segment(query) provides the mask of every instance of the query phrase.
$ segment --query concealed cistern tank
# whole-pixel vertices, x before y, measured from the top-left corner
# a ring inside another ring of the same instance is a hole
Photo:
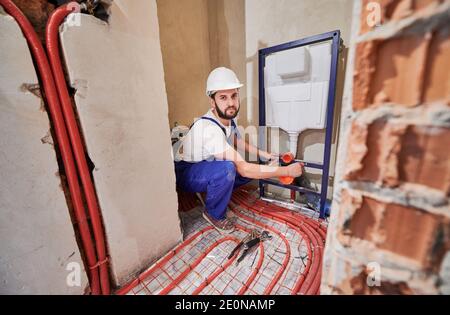
[[[300,133],[308,129],[325,129],[327,101],[331,66],[331,41],[285,50],[266,57],[265,75],[266,110],[267,126],[278,127],[287,132],[289,136],[289,146],[290,152],[296,155],[298,138]]]

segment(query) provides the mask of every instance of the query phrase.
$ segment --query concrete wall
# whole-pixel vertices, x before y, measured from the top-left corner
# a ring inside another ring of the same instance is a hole
[[[325,250],[321,292],[327,294],[450,294],[450,150],[449,72],[450,38],[449,17],[450,5],[448,1],[377,1],[381,9],[381,25],[375,28],[367,23],[368,12],[365,1],[356,1],[351,49],[343,110],[342,143],[338,154],[336,188]]]
[[[71,85],[76,89],[75,100],[89,156],[95,165],[93,175],[105,226],[113,278],[115,285],[123,285],[139,271],[164,254],[180,241],[182,237],[177,209],[177,204],[168,119],[168,111],[158,27],[156,2],[147,0],[131,1],[114,1],[110,9],[109,24],[84,14],[80,16],[81,27],[65,24],[61,32],[63,49]]]
[[[0,90],[0,218],[0,294],[82,294],[87,286],[87,279],[76,241],[70,216],[59,176],[58,167],[48,117],[39,93],[38,80],[26,41],[14,19],[5,14],[0,7]],[[69,263],[75,263],[79,271],[80,286],[69,286],[66,279],[74,269],[66,270],[67,267],[73,268]]]

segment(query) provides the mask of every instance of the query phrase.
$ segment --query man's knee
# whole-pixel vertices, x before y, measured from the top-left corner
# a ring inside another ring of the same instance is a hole
[[[226,179],[228,181],[234,181],[236,174],[236,167],[234,163],[230,161],[215,161],[215,162],[217,166],[217,171],[216,175],[220,178],[222,179]]]
[[[234,163],[230,161],[224,161],[224,166],[227,178],[230,181],[234,181],[236,176],[236,167]]]

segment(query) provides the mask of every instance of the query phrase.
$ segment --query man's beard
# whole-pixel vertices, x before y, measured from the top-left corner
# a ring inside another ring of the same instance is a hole
[[[229,120],[233,119],[238,115],[239,111],[240,108],[232,107],[227,107],[224,112],[221,111],[217,105],[217,104],[214,100],[215,106],[215,108],[217,113],[220,118],[224,119]],[[234,108],[235,110],[234,114],[230,115],[227,115],[226,113],[229,108]]]

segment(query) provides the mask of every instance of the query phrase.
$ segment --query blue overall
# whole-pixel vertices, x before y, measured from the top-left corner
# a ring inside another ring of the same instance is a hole
[[[188,162],[184,161],[175,162],[175,168],[177,187],[184,191],[191,192],[206,192],[206,198],[205,203],[208,214],[217,220],[221,220],[225,218],[228,204],[233,190],[238,187],[248,183],[252,180],[244,177],[236,173],[236,168],[233,162],[229,161],[215,161]],[[201,117],[200,119],[210,120],[219,126],[226,135],[225,129],[219,123],[213,119],[208,117]],[[232,120],[232,130],[237,133],[236,126]]]

